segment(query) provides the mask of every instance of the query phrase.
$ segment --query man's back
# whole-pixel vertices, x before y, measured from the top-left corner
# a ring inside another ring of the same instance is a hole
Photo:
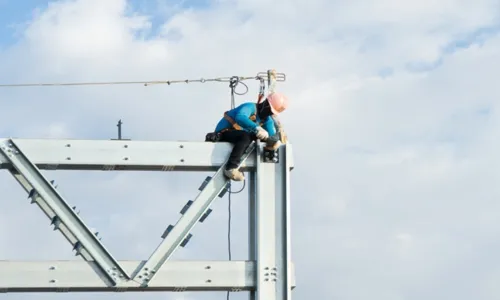
[[[233,120],[240,126],[242,130],[249,132],[255,132],[260,123],[264,122],[263,126],[266,130],[271,128],[270,135],[275,134],[274,124],[274,120],[269,117],[261,121],[257,113],[257,107],[256,103],[251,102],[247,102],[241,104],[233,109],[226,112],[229,117]],[[222,117],[215,128],[215,132],[219,132],[225,129],[228,129],[233,127],[230,121],[223,117]]]

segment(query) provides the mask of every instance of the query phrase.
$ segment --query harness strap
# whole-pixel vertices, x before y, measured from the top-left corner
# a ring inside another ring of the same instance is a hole
[[[228,111],[227,110],[224,114],[224,118],[231,124],[234,130],[242,130],[242,127],[236,123],[234,119],[228,115]],[[257,118],[256,114],[252,114],[249,118],[250,120],[255,122]],[[261,127],[263,123],[261,121],[260,123]]]
[[[233,118],[228,115],[226,111],[224,114],[224,118],[229,122],[230,122],[234,129],[237,130],[242,130],[241,126],[236,123]],[[256,114],[252,114],[249,118],[250,120],[255,122],[256,120]],[[259,124],[262,125],[262,122]]]
[[[227,114],[227,110],[224,114],[224,118],[230,123],[231,123],[232,127],[236,130],[242,130],[241,126],[238,125],[234,120],[234,119]]]

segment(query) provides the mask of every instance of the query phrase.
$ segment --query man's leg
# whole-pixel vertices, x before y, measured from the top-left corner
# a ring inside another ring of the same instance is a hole
[[[245,151],[252,142],[253,138],[252,134],[245,131],[239,130],[231,130],[231,131],[222,132],[220,141],[232,143],[234,146],[230,154],[226,168],[225,173],[230,179],[237,181],[241,181],[245,179],[243,173],[238,170],[238,166]]]

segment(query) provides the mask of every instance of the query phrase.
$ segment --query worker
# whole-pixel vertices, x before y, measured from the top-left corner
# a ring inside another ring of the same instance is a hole
[[[286,109],[288,105],[288,101],[287,97],[280,93],[270,93],[264,101],[257,103],[250,102],[244,103],[235,108],[225,112],[224,117],[219,121],[213,134],[217,136],[217,141],[232,143],[234,146],[230,155],[224,171],[225,176],[235,181],[241,181],[245,179],[243,174],[238,167],[241,161],[241,158],[248,146],[256,139],[266,142],[266,148],[275,150],[281,145],[280,138],[276,138],[277,132],[274,118]],[[211,139],[207,135],[207,140]]]

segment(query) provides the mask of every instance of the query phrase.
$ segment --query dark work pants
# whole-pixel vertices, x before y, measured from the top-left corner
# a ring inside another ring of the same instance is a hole
[[[244,153],[247,148],[252,142],[255,138],[255,134],[250,133],[242,130],[230,130],[221,133],[220,142],[228,142],[233,144],[234,146],[231,153],[229,157],[228,164],[226,165],[226,169],[230,169],[237,168]]]

